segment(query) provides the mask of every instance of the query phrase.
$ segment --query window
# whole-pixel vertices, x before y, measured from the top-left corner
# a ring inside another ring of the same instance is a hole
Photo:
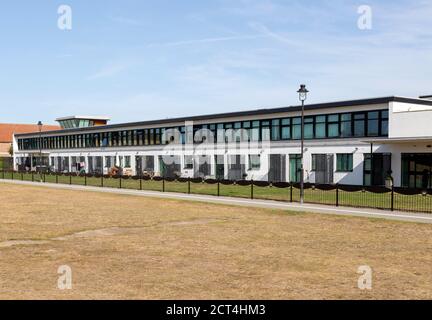
[[[312,117],[306,117],[304,120],[304,138],[307,139],[313,139],[314,137],[314,118]]]
[[[353,154],[337,154],[337,166],[336,170],[339,172],[349,172],[353,171]]]
[[[243,128],[244,136],[242,137],[242,141],[246,141],[246,142],[250,140],[251,138],[251,122],[249,121],[245,121],[247,122],[243,122]]]
[[[264,141],[269,141],[270,139],[270,121],[261,121],[261,140]]]
[[[129,156],[125,156],[124,159],[124,167],[127,168],[131,168],[131,157]]]
[[[383,136],[387,136],[388,134],[388,115],[389,115],[388,111],[381,111],[381,122],[380,135]]]
[[[282,140],[287,140],[291,139],[291,128],[290,123],[291,125],[291,119],[289,118],[285,118],[287,119],[282,119],[281,124],[282,125],[281,136]]]
[[[280,140],[280,120],[278,119],[274,120],[272,120],[271,136],[271,140],[276,141]]]
[[[301,118],[299,117],[297,117],[292,119],[292,138],[295,139],[301,139]]]
[[[334,138],[339,137],[339,115],[329,115],[327,119],[327,125],[328,137],[330,138]]]
[[[378,136],[379,132],[379,113],[378,111],[374,111],[372,112],[368,112],[367,117],[368,115],[367,128],[367,135],[370,136]]]
[[[326,136],[326,116],[316,116],[315,121],[316,122],[315,127],[315,137],[318,138],[325,138]]]
[[[261,164],[261,160],[260,155],[249,155],[249,170],[260,170]]]
[[[361,114],[354,114],[354,136],[357,137],[364,137],[365,135],[365,114],[363,113],[359,113]]]
[[[260,137],[260,121],[253,121],[252,124],[251,135],[250,140],[253,141],[259,141]]]
[[[341,133],[341,137],[351,137],[352,135],[352,115],[350,114],[342,114],[341,117],[341,129],[340,127]]]
[[[184,165],[184,169],[191,170],[193,169],[193,156],[187,155],[184,158],[185,163]]]

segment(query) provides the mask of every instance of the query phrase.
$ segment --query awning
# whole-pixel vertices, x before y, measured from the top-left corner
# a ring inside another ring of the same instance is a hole
[[[406,144],[419,143],[426,144],[430,143],[432,146],[432,137],[402,137],[398,138],[370,138],[362,140],[362,142],[368,143],[381,144]]]

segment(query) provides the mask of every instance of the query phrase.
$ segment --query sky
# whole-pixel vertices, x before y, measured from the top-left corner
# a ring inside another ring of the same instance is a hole
[[[1,1],[0,8],[0,122],[35,123],[40,120],[53,125],[57,117],[73,115],[102,115],[111,117],[111,123],[117,123],[286,106],[298,104],[297,88],[304,82],[310,91],[307,103],[314,103],[392,95],[415,97],[432,93],[432,0],[372,0],[368,1],[334,0],[313,1],[287,0],[78,0],[61,1],[40,0]],[[72,11],[71,30],[62,30],[57,24],[64,15],[57,13],[60,5],[68,5]],[[368,5],[372,11],[370,29],[359,28],[359,20],[363,15],[357,11],[361,5]]]

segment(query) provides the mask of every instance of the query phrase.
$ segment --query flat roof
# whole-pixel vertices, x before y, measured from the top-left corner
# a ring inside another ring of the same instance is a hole
[[[109,117],[103,116],[80,116],[76,115],[78,116],[72,116],[57,118],[56,121],[62,121],[78,119],[81,120],[104,120],[109,121],[110,119]]]
[[[51,131],[50,134],[66,133],[70,133],[86,131],[98,131],[129,127],[136,127],[154,125],[161,125],[171,123],[190,121],[195,121],[237,117],[241,117],[259,115],[269,115],[279,113],[301,111],[301,105],[293,106],[245,111],[225,113],[221,113],[187,117],[160,119],[162,120],[155,120],[106,125],[93,127],[77,128],[67,129],[56,131]],[[305,110],[311,110],[331,108],[368,105],[389,103],[390,102],[400,102],[432,106],[432,101],[415,98],[393,96],[383,97],[365,99],[351,100],[313,104],[305,104]],[[18,137],[31,136],[31,134],[19,134]]]

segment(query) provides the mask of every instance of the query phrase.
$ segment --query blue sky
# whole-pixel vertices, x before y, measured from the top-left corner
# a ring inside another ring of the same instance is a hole
[[[375,1],[217,0],[196,1],[184,0],[133,0],[113,1],[108,0],[30,1],[2,1],[0,8],[0,38],[2,42],[0,54],[0,84],[1,122],[35,123],[39,120],[53,124],[56,117],[78,114],[111,116],[113,123],[282,106],[297,104],[296,91],[300,83],[306,83],[311,91],[309,102],[319,102],[390,95],[415,96],[432,93],[432,1]],[[62,31],[57,28],[58,8],[62,3],[72,7],[72,31]],[[370,5],[373,11],[373,30],[360,30],[357,26],[359,5]]]

